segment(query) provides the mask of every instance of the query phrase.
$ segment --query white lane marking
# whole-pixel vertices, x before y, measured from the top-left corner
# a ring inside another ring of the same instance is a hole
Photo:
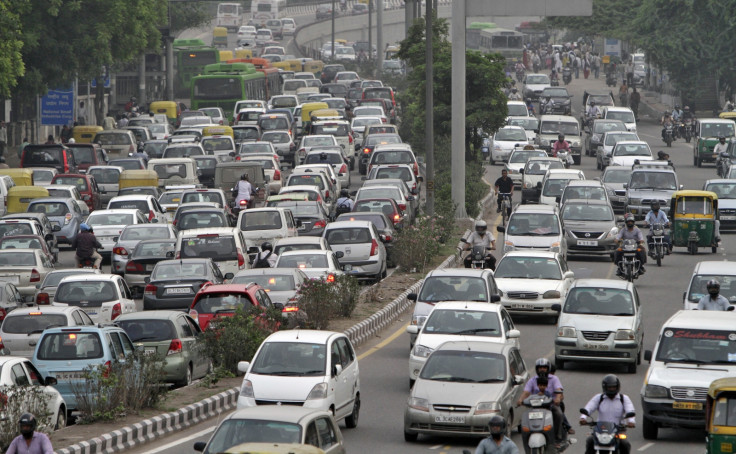
[[[159,447],[157,449],[146,451],[150,454],[158,453],[183,444],[184,443],[193,439],[195,439],[212,432],[215,430],[216,426],[212,427],[173,442],[167,444]]]
[[[440,444],[438,445],[437,445],[429,447],[430,450],[436,450],[442,447],[444,445]]]
[[[653,446],[654,446],[654,443],[648,443],[638,448],[638,451],[644,451]]]

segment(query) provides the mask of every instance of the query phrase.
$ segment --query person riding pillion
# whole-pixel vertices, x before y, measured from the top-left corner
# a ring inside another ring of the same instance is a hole
[[[77,266],[81,266],[82,262],[89,259],[95,260],[93,266],[95,269],[99,269],[102,261],[102,257],[96,250],[103,247],[96,238],[90,226],[84,222],[80,226],[80,231],[73,241],[71,247],[76,250],[75,258]]]
[[[258,253],[255,258],[253,268],[274,268],[278,259],[278,255],[273,252],[273,245],[269,242],[264,242],[261,246],[261,252]]]
[[[706,286],[708,293],[699,300],[697,310],[714,310],[727,311],[730,307],[730,303],[727,298],[719,294],[720,290],[720,283],[715,278],[708,281]]]
[[[610,374],[604,377],[602,381],[602,392],[593,396],[584,408],[591,416],[596,410],[598,413],[598,422],[610,422],[618,425],[625,419],[626,428],[635,428],[635,419],[633,416],[626,418],[624,416],[635,412],[635,408],[631,400],[627,395],[620,393],[620,381],[616,375]],[[619,438],[619,454],[629,454],[631,446],[629,442],[624,438]],[[592,435],[587,438],[585,454],[594,454],[594,439]],[[588,414],[580,413],[580,425],[587,425]]]
[[[553,403],[549,408],[553,416],[553,431],[556,443],[561,443],[565,437],[563,433],[564,427],[563,423],[564,415],[561,406],[563,398],[563,388],[561,382],[557,376],[550,374],[551,365],[549,360],[545,358],[538,358],[535,364],[535,369],[537,376],[533,377],[527,381],[523,392],[517,402],[517,406],[521,406],[524,400],[529,396],[539,394],[540,388],[538,384],[542,377],[546,383],[545,395],[553,399]]]
[[[496,258],[487,251],[489,247],[491,250],[495,250],[496,246],[494,237],[491,233],[487,231],[487,223],[481,220],[475,222],[475,231],[468,237],[464,250],[470,250],[475,246],[482,246],[486,255],[485,262],[485,267],[495,271]],[[464,264],[465,268],[470,268],[472,260],[471,254],[468,254],[464,260]]]
[[[640,229],[636,226],[634,217],[631,213],[627,213],[624,218],[625,222],[625,227],[619,231],[616,237],[617,242],[620,244],[625,240],[631,239],[636,241],[639,245],[644,246],[644,238]],[[646,272],[644,265],[646,262],[646,256],[640,248],[636,253],[637,257],[641,264],[639,271],[639,274],[643,274]],[[614,254],[614,263],[618,266],[623,256],[623,252],[617,248]],[[617,267],[617,276],[622,274],[621,268]]]
[[[354,209],[354,201],[350,198],[348,189],[341,189],[340,196],[336,201],[335,206],[335,210],[337,215],[350,212]]]

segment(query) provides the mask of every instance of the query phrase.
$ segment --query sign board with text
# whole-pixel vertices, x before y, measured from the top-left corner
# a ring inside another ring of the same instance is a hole
[[[47,94],[41,98],[40,109],[40,120],[42,125],[54,126],[57,125],[72,125],[74,120],[74,92],[70,88],[69,90],[49,90]]]

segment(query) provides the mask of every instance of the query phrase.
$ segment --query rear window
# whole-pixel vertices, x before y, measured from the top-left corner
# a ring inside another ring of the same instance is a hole
[[[95,178],[96,181],[101,184],[118,184],[119,182],[120,172],[116,169],[91,169],[88,173]],[[35,178],[35,171],[34,176]]]
[[[348,125],[344,124],[326,124],[322,125],[312,125],[312,134],[327,134],[344,137],[348,135]]]
[[[218,162],[216,158],[210,158],[212,159],[207,158],[209,159],[196,159],[195,162],[198,169],[211,170],[215,169]]]
[[[240,223],[241,223],[241,230],[247,231],[282,229],[282,225],[281,214],[277,211],[260,211],[252,212],[246,210],[242,216]]]
[[[34,169],[33,174],[33,180],[35,184],[49,184],[55,175],[53,171],[49,170],[38,169]]]
[[[202,144],[203,148],[208,151],[233,150],[233,142],[228,138],[221,138],[209,138],[203,139]],[[167,153],[167,157],[170,157]]]
[[[170,147],[165,150],[163,156],[166,158],[178,158],[194,156],[200,156],[204,155],[203,151],[198,147]]]
[[[22,223],[8,223],[6,224],[0,224],[0,236],[22,235],[25,234],[34,234],[32,227],[28,224]]]
[[[155,267],[150,280],[160,280],[199,277],[204,277],[208,276],[206,263],[198,261],[193,263],[183,262],[178,262],[158,263]]]
[[[166,239],[170,238],[169,228],[165,227],[155,228],[147,227],[145,228],[128,228],[124,229],[120,237],[120,240],[139,240],[139,241],[151,239]]]
[[[118,295],[115,289],[115,284],[107,281],[75,281],[62,283],[58,286],[57,291],[54,297],[55,302],[62,303],[83,308],[96,307],[100,307],[102,303],[116,300]]]
[[[259,120],[259,124],[263,130],[285,130],[289,129],[289,121],[285,118],[271,118],[267,117],[265,118],[261,117]]]
[[[33,266],[37,265],[36,256],[33,252],[25,252],[3,251],[0,255],[0,266]]]
[[[76,186],[79,190],[83,192],[88,190],[87,180],[85,178],[77,177],[73,177],[57,176],[53,183],[54,184],[67,185],[71,185]]]
[[[414,164],[414,159],[412,153],[407,151],[384,151],[373,154],[375,155],[372,160],[372,164]]]
[[[196,212],[186,212],[180,216],[177,225],[180,230],[186,230],[200,228],[229,227],[225,218],[222,214],[207,212],[208,213]]]
[[[404,181],[412,181],[413,177],[412,173],[408,168],[402,167],[395,168],[386,168],[378,169],[375,176],[375,179],[400,179]]]
[[[322,179],[319,175],[291,175],[288,181],[287,186],[300,185],[306,185],[317,186],[320,190],[324,190],[324,183]]]
[[[293,276],[289,275],[260,275],[258,276],[248,275],[246,276],[234,277],[232,281],[233,284],[242,284],[255,283],[261,287],[267,292],[272,291],[291,291],[295,289],[295,284]]]
[[[203,236],[183,238],[181,242],[181,258],[211,258],[215,261],[237,260],[237,250],[234,238],[233,236],[207,235],[201,235]]]
[[[54,287],[58,286],[59,282],[64,278],[71,275],[78,274],[75,270],[68,270],[64,271],[55,271],[47,275],[42,284],[41,288]]]
[[[282,268],[297,268],[301,269],[320,268],[327,268],[328,266],[327,259],[325,254],[312,254],[306,253],[297,255],[280,257],[277,263],[277,267]]]
[[[389,88],[382,88],[376,87],[374,88],[369,88],[364,90],[364,98],[368,99],[372,98],[376,99],[376,98],[392,100],[391,91]]]
[[[343,160],[342,160],[341,156],[335,153],[326,153],[327,158],[327,162],[333,165],[343,164]],[[325,161],[321,161],[319,153],[311,153],[305,158],[304,164],[315,164],[322,163]]]
[[[90,215],[87,220],[87,224],[95,226],[127,225],[133,224],[134,216],[131,214],[123,213],[125,214],[112,214]]]
[[[48,334],[43,337],[37,351],[37,357],[41,360],[53,360],[58,361],[99,358],[103,357],[104,352],[101,340],[97,333],[83,332],[62,332]]]
[[[27,147],[23,155],[23,167],[30,167],[35,165],[42,166],[52,166],[61,165],[63,162],[62,150],[58,148],[55,149],[51,148],[47,148],[34,150]]]
[[[337,228],[328,230],[326,237],[327,242],[331,245],[349,244],[358,243],[370,243],[372,239],[370,232],[367,228]]]
[[[183,164],[157,164],[153,166],[153,170],[157,173],[159,179],[165,179],[175,177],[187,178],[187,174],[186,165],[182,163]]]
[[[290,97],[284,97],[274,98],[272,101],[272,106],[275,108],[282,108],[284,107],[289,108],[297,106],[297,101],[294,97],[288,96]]]
[[[200,298],[194,306],[193,309],[199,313],[210,314],[231,313],[235,312],[238,308],[254,306],[247,294],[226,294],[207,294]]]
[[[168,320],[153,320],[140,319],[136,320],[119,320],[115,323],[125,330],[132,342],[153,342],[169,340],[177,337],[175,328],[172,321]]]
[[[373,215],[365,215],[355,216],[350,213],[346,213],[339,216],[335,221],[345,221],[362,220],[369,221],[374,224],[377,229],[383,229],[387,227],[384,217],[379,214]],[[388,204],[389,209],[393,212],[393,208]],[[388,214],[389,217],[392,213]],[[375,211],[381,211],[380,209]]]
[[[2,332],[12,334],[21,334],[40,333],[45,329],[54,326],[67,326],[67,319],[65,315],[61,314],[45,314],[39,313],[36,315],[29,315],[27,314],[15,316],[9,315],[5,319],[2,326]]]
[[[60,202],[39,202],[30,204],[27,211],[33,213],[43,213],[47,216],[51,217],[58,216],[64,216],[70,212],[66,203]]]
[[[175,244],[174,240],[169,242],[154,242],[150,243],[142,242],[137,245],[131,257],[165,257],[167,252],[175,250]]]
[[[96,163],[95,150],[91,147],[83,146],[85,147],[79,147],[71,146],[72,151],[75,161],[79,164],[92,164]]]
[[[145,168],[140,160],[126,159],[127,160],[111,161],[107,164],[110,166],[116,166],[121,167],[125,170],[139,170]],[[151,154],[150,151],[146,150],[150,157],[155,156]]]
[[[144,200],[123,200],[119,201],[111,201],[108,206],[108,209],[136,209],[143,213],[147,213],[149,211],[148,202]]]
[[[366,188],[362,188],[359,192],[357,199],[385,198],[396,200],[401,200],[401,194],[399,188],[374,188],[368,187]]]
[[[103,146],[118,145],[128,145],[132,144],[132,140],[129,134],[119,133],[104,133],[96,135],[94,142]]]
[[[289,143],[291,139],[288,133],[284,132],[285,133],[275,133],[263,134],[262,140],[277,144],[284,143]]]
[[[224,205],[224,201],[220,193],[216,192],[190,192],[188,193],[184,193],[181,199],[181,204],[188,203],[199,202],[216,203]]]
[[[258,130],[253,128],[234,128],[233,130],[235,139],[236,141],[251,140],[258,140],[259,136]]]
[[[277,245],[274,250],[274,254],[279,255],[285,252],[293,251],[316,250],[321,250],[320,244],[303,243],[305,244],[295,244]]]

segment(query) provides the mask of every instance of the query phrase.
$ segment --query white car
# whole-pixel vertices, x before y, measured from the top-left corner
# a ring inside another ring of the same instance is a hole
[[[551,81],[548,75],[544,74],[527,74],[524,79],[523,97],[526,99],[530,99],[537,100],[544,89],[551,86]]]
[[[490,163],[492,165],[499,161],[507,162],[512,151],[517,148],[522,148],[530,143],[524,128],[517,126],[504,126],[497,131],[492,137],[491,144]]]
[[[522,175],[521,171],[525,166],[528,160],[532,158],[546,158],[547,154],[544,150],[534,149],[530,150],[520,149],[514,149],[508,159],[508,161],[504,165],[505,170],[507,170],[509,178],[518,186],[521,185],[522,179]]]
[[[257,31],[255,38],[255,41],[258,46],[264,46],[266,42],[274,40],[273,35],[270,29],[262,28]]]
[[[653,161],[654,159],[652,152],[647,142],[643,141],[618,141],[612,150],[610,165],[617,166],[631,167],[637,161]]]
[[[499,343],[507,343],[519,346],[520,331],[515,328],[512,319],[502,305],[490,304],[483,302],[454,302],[440,302],[435,305],[423,326],[415,325],[409,325],[406,329],[408,333],[417,335],[415,343],[410,353],[409,364],[410,386],[414,383],[422,367],[431,353],[444,342],[467,339]]]
[[[328,172],[328,175],[332,177],[337,186],[336,190],[338,191],[343,188],[348,189],[351,184],[351,176],[349,168],[349,162],[340,149],[327,149],[323,150],[315,150],[309,153],[305,158],[305,164],[295,167],[295,171],[301,169],[312,168],[310,169],[322,168]],[[326,157],[328,163],[322,163],[322,152]]]
[[[348,61],[353,62],[357,60],[357,57],[355,51],[352,47],[346,46],[342,46],[340,47],[336,47],[335,52],[335,59],[339,61]]]
[[[637,132],[636,118],[633,112],[630,108],[624,107],[606,107],[603,112],[603,119],[620,120],[625,124],[627,131],[632,132]]]
[[[281,19],[282,23],[282,31],[283,35],[293,35],[295,32],[296,28],[296,24],[294,19],[292,18],[283,18]]]
[[[601,139],[602,145],[601,144],[595,152],[597,164],[597,168],[604,171],[606,167],[610,165],[613,149],[619,141],[638,141],[640,140],[637,134],[630,132],[612,131],[604,133]]]
[[[240,162],[256,162],[261,163],[268,182],[268,194],[278,194],[282,187],[283,183],[279,163],[273,157],[265,156],[245,156],[241,158]]]
[[[324,232],[324,237],[334,252],[342,252],[343,256],[339,259],[345,273],[360,278],[379,281],[385,277],[387,268],[386,255],[386,250],[384,245],[385,237],[379,233],[374,224],[369,221],[341,221],[328,224]]]
[[[60,282],[53,299],[52,306],[76,306],[84,310],[95,323],[111,323],[119,316],[126,313],[136,312],[137,307],[130,290],[122,276],[107,274],[86,274],[65,277]]]
[[[257,31],[255,26],[244,25],[240,27],[237,33],[238,39],[255,39]]]
[[[318,250],[323,250],[327,251],[331,250],[329,245],[326,240],[322,237],[299,236],[297,237],[288,237],[277,240],[274,246],[274,253],[280,255],[283,253],[291,251]]]
[[[526,103],[522,101],[507,101],[508,116],[513,117],[529,117],[531,116],[527,107]]]
[[[87,224],[93,227],[94,232],[97,239],[104,248],[97,252],[104,257],[111,255],[115,242],[115,238],[118,237],[124,228],[129,225],[147,223],[148,221],[138,209],[116,209],[114,210],[95,210],[87,219]]]
[[[323,134],[321,135],[307,135],[302,137],[297,149],[297,165],[301,164],[304,160],[307,154],[312,148],[335,147],[341,147],[334,135],[328,134]]]
[[[338,332],[307,330],[286,330],[273,333],[261,344],[251,363],[243,361],[238,363],[238,371],[245,373],[236,408],[240,409],[264,405],[284,404],[332,411],[337,421],[344,420],[347,427],[352,428],[357,426],[359,416],[361,392],[357,355],[347,336]]]
[[[497,230],[504,233],[504,245],[503,249],[505,253],[516,250],[533,250],[559,252],[565,258],[567,254],[567,243],[557,207],[552,205],[538,204],[531,204],[518,207],[511,215],[506,226],[498,226]]]
[[[328,282],[333,282],[337,276],[344,274],[342,267],[339,262],[339,258],[343,257],[342,252],[334,252],[330,250],[291,250],[293,251],[283,252],[278,258],[274,268],[287,268],[300,269],[309,279],[324,279]]]
[[[112,198],[108,203],[107,210],[128,209],[136,209],[146,216],[149,222],[154,223],[168,223],[168,218],[165,211],[156,199],[156,198],[150,195],[126,195]]]
[[[536,117],[530,116],[510,116],[506,118],[506,124],[510,126],[518,126],[524,128],[528,139],[529,143],[534,143],[536,138],[536,131],[539,127],[539,121]],[[523,107],[526,109],[526,106]]]
[[[557,320],[559,313],[553,306],[562,304],[574,280],[574,273],[569,270],[566,262],[558,252],[530,251],[512,251],[505,254],[502,259],[498,262],[494,276],[498,288],[502,291],[501,302],[511,314],[548,317]]]
[[[269,242],[273,244],[277,239],[297,236],[297,223],[294,219],[291,211],[287,209],[275,207],[264,207],[240,211],[236,226],[248,243],[255,246],[259,246],[264,242]]]
[[[36,287],[45,279],[46,275],[54,270],[54,266],[50,259],[42,249],[4,249],[0,251],[0,280],[7,281],[13,284],[24,299],[32,300],[36,291]]]
[[[366,126],[372,124],[382,124],[383,122],[380,116],[360,116],[354,117],[351,121],[351,131],[352,131],[355,143],[361,143],[363,139],[363,136]]]
[[[360,76],[356,72],[350,71],[340,71],[335,75],[334,80],[335,83],[339,83],[348,84],[354,81],[360,80]],[[336,55],[337,58],[337,52]]]
[[[227,227],[218,227],[214,228],[207,228],[191,229],[179,232],[175,250],[175,259],[196,258],[210,258],[217,265],[223,276],[231,272],[233,276],[240,270],[249,268],[247,258],[248,245],[239,229]]]
[[[558,169],[548,169],[541,182],[542,187],[538,202],[542,204],[552,205],[556,206],[557,202],[556,198],[561,196],[564,189],[569,181],[578,180],[584,180],[585,178],[583,171],[571,169]]]

